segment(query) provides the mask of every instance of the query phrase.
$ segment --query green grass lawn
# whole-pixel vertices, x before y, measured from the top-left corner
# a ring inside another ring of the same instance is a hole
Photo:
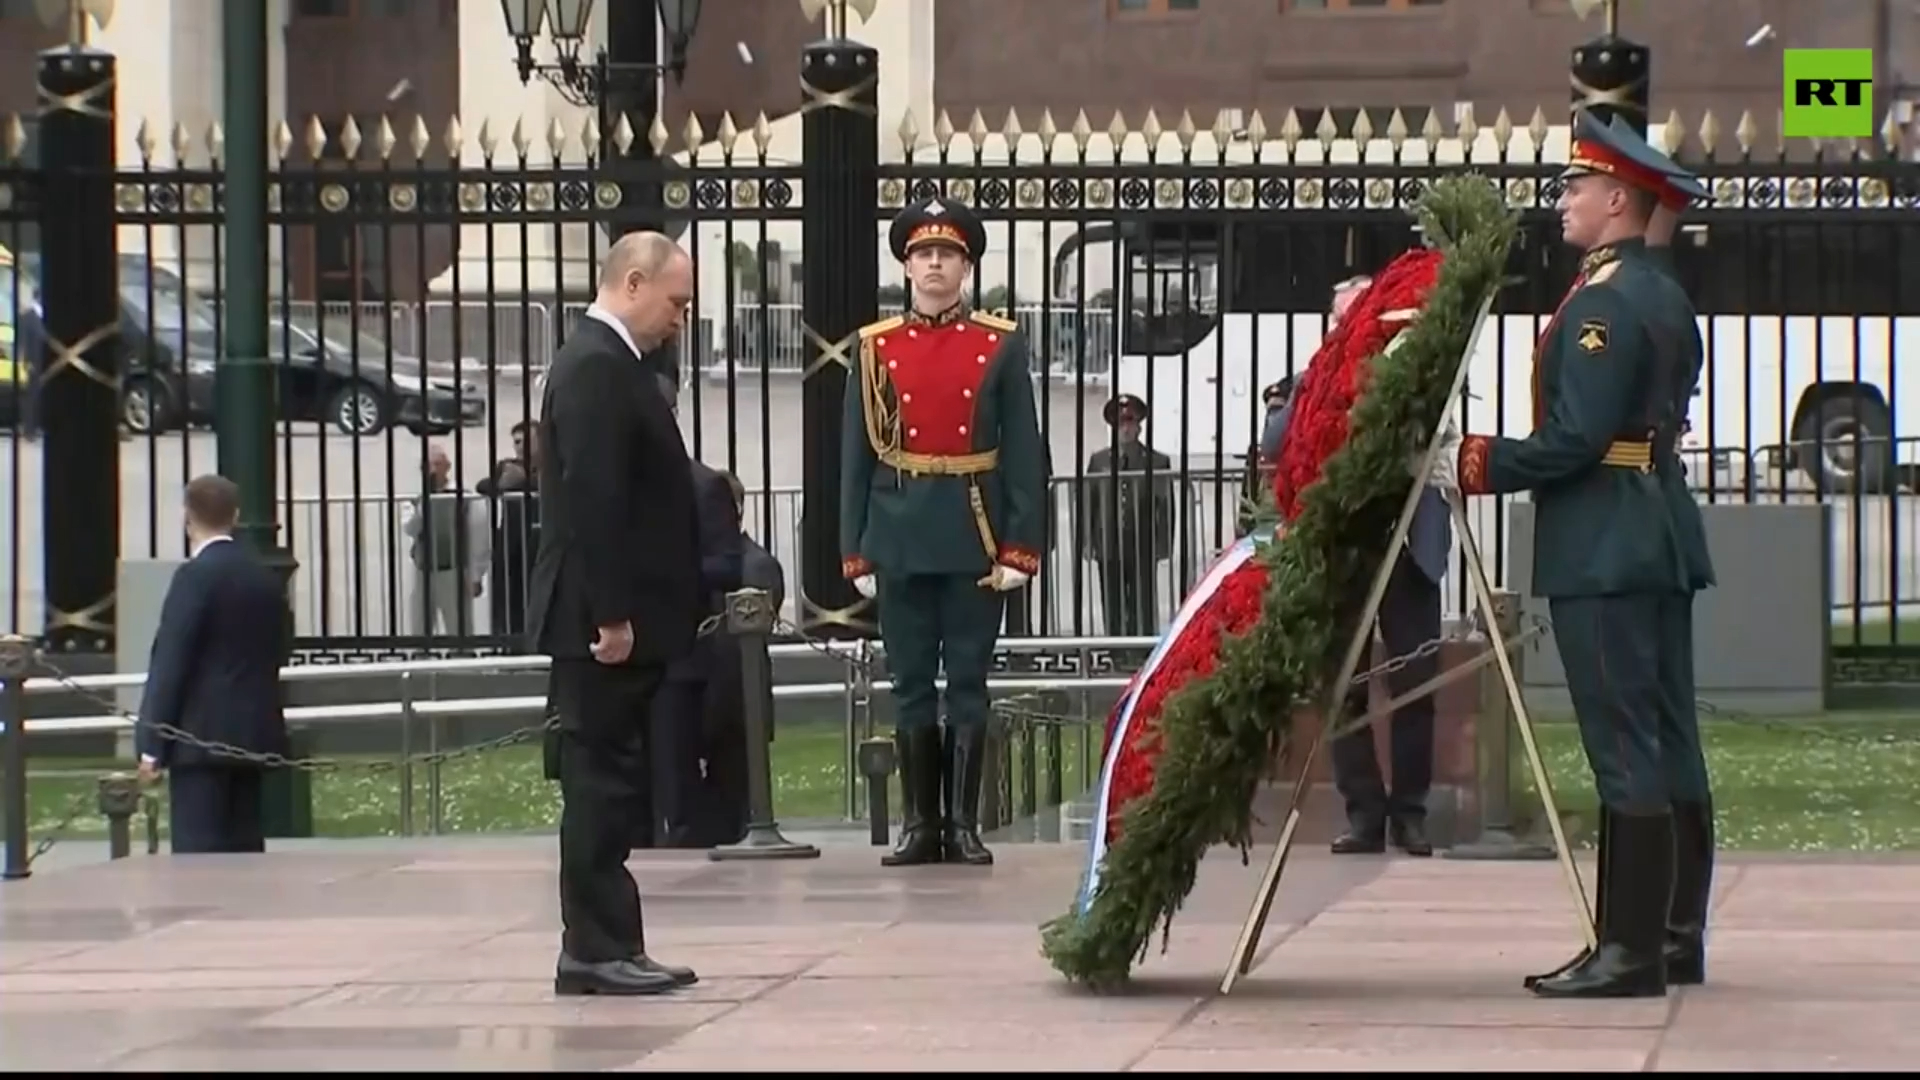
[[[1716,792],[1722,848],[1753,851],[1859,851],[1920,849],[1920,801],[1911,794],[1920,770],[1920,715],[1836,714],[1814,719],[1787,721],[1707,720],[1705,735]],[[458,833],[546,831],[557,821],[557,788],[541,778],[538,748],[522,746],[448,763],[441,772],[443,830]],[[845,812],[845,753],[840,728],[794,726],[781,729],[773,748],[776,814],[787,823],[841,820]],[[396,773],[347,770],[313,777],[315,832],[332,837],[397,835],[401,831]],[[1595,799],[1573,725],[1550,719],[1539,726],[1541,749],[1570,832],[1583,839],[1590,835]],[[30,784],[32,833],[45,835],[78,802],[90,803],[96,777],[111,763],[69,762],[35,771]],[[1070,731],[1063,739],[1063,787],[1070,798],[1086,788],[1079,738]],[[1515,739],[1516,810],[1525,818],[1538,804]],[[422,767],[414,775],[414,832],[428,832],[429,775]],[[67,835],[96,837],[104,833],[104,821],[88,807]],[[1037,749],[1038,791],[1045,794],[1048,753],[1042,740]],[[1017,750],[1012,783],[1018,800],[1024,760]],[[900,808],[897,788],[889,801],[895,816]]]
[[[1851,611],[1839,612],[1831,628],[1830,640],[1834,646],[1860,645],[1865,646],[1884,646],[1894,644],[1905,646],[1920,646],[1920,620],[1905,617],[1899,620],[1862,618],[1856,623]]]
[[[556,827],[559,808],[558,787],[543,778],[538,744],[516,746],[446,763],[440,769],[442,832],[458,833],[542,831]],[[845,820],[847,767],[843,732],[838,726],[783,726],[772,745],[775,813],[784,823]],[[392,770],[345,769],[315,774],[312,781],[315,833],[331,838],[400,835],[400,775]],[[30,771],[30,830],[36,838],[57,826],[77,805],[87,808],[66,830],[68,836],[102,836],[107,825],[92,805],[98,776],[127,766],[101,761],[65,761]],[[1070,798],[1085,788],[1078,738],[1068,733],[1063,743],[1063,789]],[[429,833],[430,776],[426,767],[416,767],[413,778],[414,832]],[[1025,757],[1016,740],[1014,767],[1016,802]],[[896,780],[888,800],[892,817],[899,818],[900,799]],[[1045,797],[1045,771],[1037,759],[1038,794]],[[155,789],[164,834],[164,785]],[[865,795],[861,792],[858,812],[865,814]],[[144,824],[136,817],[136,836],[143,834]],[[367,757],[369,765],[391,760]],[[1044,742],[1035,751],[1044,760]]]
[[[1916,776],[1920,776],[1920,715],[1830,714],[1816,719],[1763,721],[1703,718],[1703,734],[1715,796],[1719,845],[1724,849],[1758,851],[1871,851],[1920,850],[1920,801],[1912,794]],[[1543,723],[1539,744],[1568,831],[1590,840],[1597,801],[1576,732],[1569,722]],[[1515,738],[1516,814],[1538,817],[1534,784]]]

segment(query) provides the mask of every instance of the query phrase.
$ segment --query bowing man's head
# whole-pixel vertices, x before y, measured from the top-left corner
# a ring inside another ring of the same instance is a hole
[[[626,234],[612,245],[602,263],[596,303],[624,325],[641,351],[655,350],[679,334],[694,295],[693,270],[690,256],[673,240],[658,232],[643,231]]]

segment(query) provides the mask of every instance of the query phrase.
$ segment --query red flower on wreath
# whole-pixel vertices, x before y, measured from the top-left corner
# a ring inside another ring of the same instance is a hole
[[[1345,316],[1325,338],[1299,380],[1288,425],[1278,453],[1273,485],[1276,506],[1285,520],[1295,519],[1303,492],[1319,479],[1326,461],[1343,446],[1348,434],[1348,417],[1365,384],[1368,359],[1380,353],[1405,324],[1381,318],[1388,313],[1419,309],[1438,277],[1442,254],[1437,250],[1422,248],[1405,252],[1386,267],[1354,302]]]
[[[1267,568],[1257,559],[1250,559],[1227,575],[1175,638],[1144,685],[1134,688],[1137,695],[1122,751],[1115,760],[1108,793],[1108,844],[1120,836],[1119,822],[1126,807],[1152,790],[1158,757],[1162,715],[1167,700],[1180,688],[1213,672],[1226,637],[1246,632],[1259,617],[1267,578]],[[1118,706],[1112,719],[1118,720]]]

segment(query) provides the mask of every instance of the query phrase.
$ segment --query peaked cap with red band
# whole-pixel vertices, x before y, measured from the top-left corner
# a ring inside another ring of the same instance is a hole
[[[912,251],[931,244],[940,244],[955,248],[977,263],[988,247],[984,227],[975,213],[965,204],[943,196],[936,196],[917,201],[905,207],[896,216],[889,230],[890,247],[897,260],[904,262]]]
[[[1652,193],[1669,209],[1685,209],[1693,200],[1710,197],[1710,192],[1697,178],[1651,145],[1616,115],[1610,123],[1602,123],[1592,112],[1582,109],[1578,114],[1575,136],[1568,165],[1561,176],[1606,175],[1635,188]]]

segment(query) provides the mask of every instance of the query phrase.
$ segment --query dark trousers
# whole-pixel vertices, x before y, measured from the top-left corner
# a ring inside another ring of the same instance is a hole
[[[1156,580],[1157,561],[1143,552],[1135,557],[1115,557],[1102,559],[1097,563],[1101,582],[1107,634],[1118,637],[1149,636],[1157,634],[1159,625]]]
[[[168,773],[170,848],[174,854],[220,853],[258,853],[264,851],[262,790],[263,770],[247,765],[210,764],[172,768]]]
[[[986,685],[1004,607],[1004,595],[978,584],[985,571],[977,574],[911,575],[881,574],[877,580],[880,626],[897,708],[897,725],[902,731],[934,727],[940,714],[936,680],[944,663],[946,678],[946,712],[949,726],[985,725],[989,717],[990,702]]]
[[[1661,684],[1662,615],[1667,598],[1657,595],[1551,598],[1550,615],[1584,749],[1603,805],[1619,813],[1641,815],[1663,812],[1669,804],[1668,779],[1661,753],[1663,717],[1667,710]]]
[[[551,693],[560,724],[554,763],[562,793],[559,879],[564,951],[575,960],[591,963],[626,959],[645,951],[639,890],[625,865],[634,838],[652,822],[651,780],[647,737],[651,705],[663,679],[659,668],[602,665],[591,660],[556,660],[552,668]]]
[[[703,733],[704,680],[672,678],[665,681],[654,699],[650,714],[651,758],[654,809],[649,841],[671,848],[712,846],[704,838],[704,781],[702,763],[705,753]]]
[[[1660,740],[1663,767],[1667,775],[1669,793],[1676,802],[1710,803],[1710,782],[1700,737],[1694,672],[1693,595],[1689,593],[1660,598],[1659,682],[1662,701]]]
[[[1424,820],[1433,769],[1435,698],[1430,694],[1397,709],[1390,720],[1391,793],[1383,781],[1376,753],[1373,727],[1364,727],[1334,741],[1332,759],[1336,785],[1345,800],[1349,820],[1355,828],[1370,831],[1382,827],[1389,817],[1401,820]],[[1440,589],[1403,550],[1395,562],[1376,620],[1388,657],[1410,655],[1440,635]],[[1436,675],[1438,655],[1422,657],[1384,677],[1392,695],[1408,692]],[[1348,692],[1346,711],[1351,718],[1364,715],[1368,709],[1369,683]]]

